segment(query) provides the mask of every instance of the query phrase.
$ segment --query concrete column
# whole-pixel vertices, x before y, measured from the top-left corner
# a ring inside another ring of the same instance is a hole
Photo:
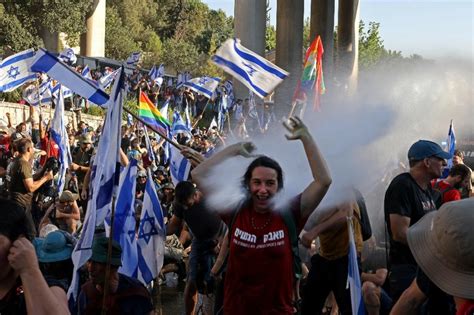
[[[234,5],[234,31],[235,37],[240,39],[243,46],[262,56],[265,56],[265,42],[266,20],[266,0],[235,0]],[[243,85],[239,81],[234,79],[234,93],[236,97],[243,99],[248,97],[248,88]]]
[[[40,35],[43,41],[45,48],[46,49],[51,52],[59,52],[59,35],[57,32],[51,33],[48,29],[44,28],[40,31]]]
[[[81,55],[95,57],[105,57],[105,30],[106,8],[106,0],[94,0],[93,6],[86,20],[86,26],[87,30],[86,33],[82,34],[81,37],[80,49]]]
[[[357,88],[358,66],[358,52],[359,30],[359,0],[344,0],[339,2],[338,19],[337,54],[338,52],[337,71],[339,77],[339,81],[344,84],[350,94]]]
[[[303,56],[303,36],[304,0],[277,0],[277,7],[276,48],[276,64],[283,69],[291,73],[276,89],[275,94],[275,112],[278,118],[289,115],[292,97],[297,83],[301,76]]]
[[[324,49],[323,62],[323,69],[326,87],[329,93],[331,90],[331,83],[333,79],[334,67],[334,26],[335,4],[335,0],[312,0],[311,3],[310,28],[310,42],[314,40],[319,35],[322,41]]]

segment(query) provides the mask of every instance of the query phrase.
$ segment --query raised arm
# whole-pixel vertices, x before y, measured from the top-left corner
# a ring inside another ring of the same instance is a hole
[[[289,117],[289,123],[285,122],[284,125],[291,135],[286,135],[287,140],[293,140],[300,139],[303,144],[307,159],[313,176],[313,180],[302,193],[301,202],[301,215],[305,217],[309,216],[319,204],[324,196],[327,192],[332,180],[327,164],[309,131],[299,117]]]
[[[249,142],[241,142],[229,146],[205,160],[200,163],[197,167],[192,170],[191,174],[193,181],[197,183],[201,190],[203,188],[201,184],[202,179],[206,177],[211,169],[215,166],[232,157],[240,155],[246,157],[253,157],[252,153],[255,149],[254,143]]]

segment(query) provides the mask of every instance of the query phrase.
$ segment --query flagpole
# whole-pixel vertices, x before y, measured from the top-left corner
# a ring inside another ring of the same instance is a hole
[[[110,234],[109,232],[108,247],[107,254],[106,269],[105,274],[104,291],[102,303],[101,315],[106,315],[108,310],[107,307],[107,295],[109,294],[110,284],[109,278],[110,278],[111,267],[112,245],[114,227],[115,205],[116,198],[114,193],[112,198],[111,217]]]
[[[161,137],[180,150],[182,149],[180,145],[176,142],[159,131],[148,123],[146,122],[128,109],[124,107],[123,106],[123,110],[129,114],[138,121],[140,122],[156,133],[160,135],[160,137]]]
[[[199,122],[203,117],[204,114],[206,110],[208,105],[209,105],[210,98],[208,98],[208,100],[200,115],[199,114],[198,118],[194,123],[192,127],[195,128]]]

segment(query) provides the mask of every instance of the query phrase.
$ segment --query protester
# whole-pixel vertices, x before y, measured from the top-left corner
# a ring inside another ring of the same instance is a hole
[[[255,159],[248,167],[242,182],[243,188],[246,193],[246,199],[234,213],[232,218],[226,220],[230,227],[230,240],[228,262],[225,282],[224,305],[223,309],[225,314],[293,314],[293,291],[296,273],[293,255],[291,236],[284,232],[290,229],[285,222],[285,215],[292,222],[294,235],[298,235],[307,219],[317,206],[326,193],[331,182],[331,178],[326,163],[307,128],[298,117],[290,117],[289,122],[284,124],[291,134],[286,136],[288,140],[300,139],[303,144],[313,177],[313,180],[305,190],[293,200],[286,210],[286,215],[274,210],[273,198],[283,187],[283,174],[280,165],[271,158],[264,156]],[[205,160],[192,171],[193,180],[198,181],[198,186],[203,187],[202,182],[213,166],[227,159],[237,156],[251,157],[255,147],[250,143],[239,143],[228,147]]]
[[[449,171],[448,176],[444,179],[432,180],[431,185],[434,191],[434,200],[436,205],[438,209],[442,204],[447,202],[461,199],[461,189],[468,189],[471,178],[471,172],[469,168],[463,164],[455,164]]]
[[[65,189],[60,196],[59,201],[56,206],[55,217],[56,223],[60,229],[68,232],[72,234],[76,232],[77,224],[80,219],[80,211],[77,202],[79,195],[71,192]]]
[[[105,307],[108,314],[135,314],[139,315],[148,314],[153,314],[153,308],[150,295],[144,286],[137,280],[129,277],[118,272],[118,268],[122,265],[122,250],[118,242],[112,241],[112,248],[110,262],[110,273],[109,278],[105,278],[106,270],[108,247],[109,238],[101,237],[94,240],[92,251],[92,255],[87,265],[90,279],[82,286],[78,301],[78,310],[79,314],[98,314],[102,311],[103,302],[104,286],[109,284],[108,296]]]
[[[55,283],[50,283],[45,280],[40,270],[34,248],[30,240],[24,237],[29,234],[28,227],[28,219],[24,211],[17,203],[7,200],[0,200],[2,207],[2,211],[0,211],[0,314],[13,314],[17,315],[26,314],[69,314],[66,295],[65,291]]]
[[[407,229],[429,212],[437,209],[432,197],[431,180],[440,178],[447,160],[452,156],[448,153],[443,151],[439,145],[431,141],[425,140],[419,140],[411,146],[408,152],[408,159],[410,168],[409,172],[400,174],[393,179],[386,191],[384,204],[385,218],[390,241],[389,261],[390,265],[389,278],[391,296],[395,302],[415,278],[417,266],[416,262],[407,244]]]
[[[466,188],[461,189],[461,194],[462,198],[468,198],[474,196],[474,192],[473,188],[474,182],[474,172],[469,168],[471,174],[470,178],[471,178]],[[453,161],[453,165],[461,164],[465,165],[464,162],[464,156],[463,152],[459,150],[455,150],[454,152]]]
[[[421,305],[428,299],[429,304],[426,310],[432,314],[455,314],[452,310],[440,303],[445,301],[446,297],[440,296],[440,291],[453,297],[457,315],[474,315],[474,250],[474,235],[471,230],[474,223],[474,198],[462,200],[445,203],[437,212],[427,214],[414,225],[409,228],[407,238],[409,246],[423,274],[422,279],[418,275],[411,285],[403,294],[393,309],[391,314],[416,314]]]

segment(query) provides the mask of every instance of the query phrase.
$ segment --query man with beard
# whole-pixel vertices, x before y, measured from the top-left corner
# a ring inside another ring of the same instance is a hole
[[[469,168],[463,164],[455,164],[450,170],[447,178],[431,182],[432,187],[437,194],[435,201],[438,208],[444,203],[451,201],[457,200],[461,200],[461,189],[463,188],[467,189],[468,186],[471,179],[471,172]]]
[[[430,181],[441,177],[447,159],[451,158],[450,154],[442,150],[440,146],[434,142],[426,140],[419,140],[411,146],[408,152],[409,172],[400,174],[393,179],[386,191],[384,203],[385,219],[390,241],[389,264],[390,268],[389,273],[390,293],[395,303],[403,292],[407,288],[416,276],[417,264],[407,244],[407,234],[408,228],[420,220],[427,213],[437,209],[433,199],[433,193]]]

